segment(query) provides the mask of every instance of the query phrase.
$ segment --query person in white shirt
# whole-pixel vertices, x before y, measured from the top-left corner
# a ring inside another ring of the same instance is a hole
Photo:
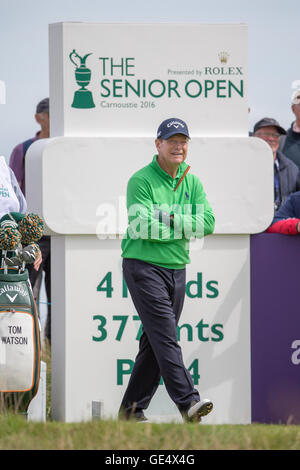
[[[0,156],[0,219],[5,215],[11,212],[17,212],[25,214],[27,209],[27,204],[13,171],[7,166],[4,156]],[[42,261],[41,253],[34,263],[34,269],[38,270],[40,265]]]

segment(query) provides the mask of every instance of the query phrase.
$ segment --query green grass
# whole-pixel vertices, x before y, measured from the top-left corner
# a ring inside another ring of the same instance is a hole
[[[20,416],[6,413],[0,415],[0,450],[103,450],[223,450],[300,450],[300,426],[288,425],[265,425],[261,424],[239,425],[223,425],[152,423],[141,423],[118,421],[92,421],[84,423],[66,423],[51,421],[51,369],[50,350],[47,346],[43,351],[42,358],[47,364],[47,419],[46,423],[29,422]]]
[[[215,450],[300,450],[300,426],[270,425],[253,424],[249,425],[212,425],[139,423],[114,421],[94,421],[83,423],[68,423],[54,422],[38,423],[28,422],[22,417],[11,415],[0,415],[0,450],[55,450],[109,450],[200,450],[204,449]]]

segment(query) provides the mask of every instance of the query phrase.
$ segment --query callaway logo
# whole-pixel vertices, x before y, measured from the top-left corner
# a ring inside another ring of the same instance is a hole
[[[14,301],[16,298],[18,294],[15,294],[12,298],[10,295],[6,293],[6,295],[9,299],[11,302],[15,302]]]
[[[183,129],[185,126],[183,124],[177,121],[172,121],[166,125],[168,126],[166,127],[170,127],[172,126],[176,128],[177,129],[180,125]]]
[[[0,296],[4,294],[13,302],[18,294],[22,295],[20,296],[28,297],[28,293],[22,286],[14,285],[5,285],[0,288]],[[9,295],[8,292],[12,292],[12,295]],[[14,294],[13,296],[13,292],[16,292],[15,296]]]

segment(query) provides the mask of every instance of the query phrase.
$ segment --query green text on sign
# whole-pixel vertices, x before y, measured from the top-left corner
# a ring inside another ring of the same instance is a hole
[[[214,280],[205,280],[202,272],[197,272],[197,280],[191,280],[186,283],[186,295],[190,298],[203,298],[214,299],[218,297],[219,293],[218,285],[218,281]],[[100,282],[97,287],[97,292],[104,292],[107,298],[112,298],[112,294],[114,290],[112,282],[112,272],[110,271],[105,274],[105,275]],[[122,297],[127,299],[128,295],[128,291],[126,283],[123,277],[122,282]]]
[[[123,385],[123,377],[131,374],[133,369],[134,363],[134,361],[129,359],[118,359],[117,362],[117,385]],[[199,385],[200,374],[199,373],[199,363],[198,359],[194,359],[193,361],[188,368],[188,370],[191,374],[194,384],[195,385]],[[161,385],[163,384],[162,377],[159,384]]]
[[[196,340],[203,342],[211,341],[216,342],[222,341],[224,339],[223,328],[223,324],[217,323],[211,325],[205,322],[203,318],[194,326],[186,323],[177,326],[177,335],[178,341],[185,339],[189,342]],[[128,326],[131,321],[140,322],[140,318],[137,314],[132,316],[126,315],[114,315],[111,317],[113,322],[118,322],[118,328],[113,340],[120,341],[126,336]],[[97,329],[92,338],[94,342],[101,342],[105,340],[109,337],[108,332],[108,325],[111,336],[111,330],[114,329],[112,324],[107,325],[107,318],[102,315],[94,315],[93,319],[97,324]],[[139,341],[143,331],[142,324],[140,323],[138,329],[135,340]]]

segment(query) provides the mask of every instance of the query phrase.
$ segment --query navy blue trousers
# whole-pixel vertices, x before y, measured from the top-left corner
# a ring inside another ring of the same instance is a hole
[[[179,270],[167,269],[135,259],[123,259],[123,274],[134,304],[143,325],[143,333],[140,340],[139,349],[127,388],[122,401],[120,409],[128,415],[132,413],[138,413],[147,408],[159,384],[161,375],[169,395],[181,412],[185,412],[190,406],[191,402],[200,400],[199,393],[194,387],[192,377],[184,365],[180,346],[177,339],[177,326],[183,306],[185,294],[185,269]]]

